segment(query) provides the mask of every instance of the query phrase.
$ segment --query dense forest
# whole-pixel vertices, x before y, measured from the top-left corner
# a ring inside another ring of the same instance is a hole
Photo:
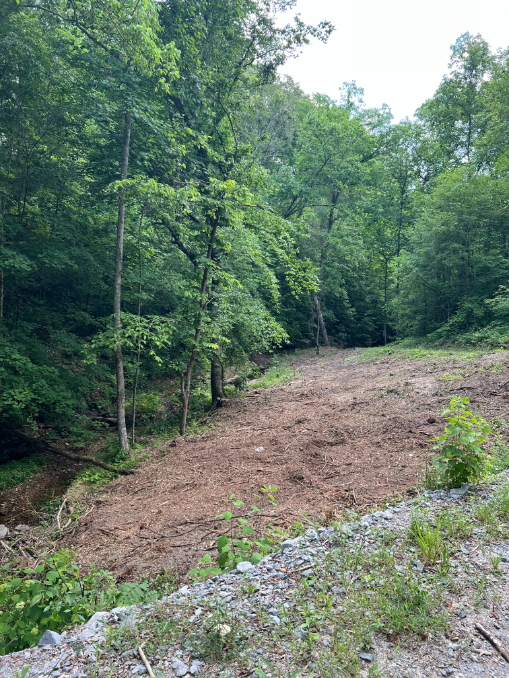
[[[304,24],[298,16],[284,25],[280,14],[292,6],[290,0],[41,0],[4,0],[0,6],[0,420],[4,430],[37,429],[49,436],[86,439],[103,416],[117,417],[121,449],[129,449],[135,405],[158,408],[154,384],[175,383],[173,414],[183,434],[194,400],[206,389],[212,408],[222,404],[225,369],[242,376],[255,355],[284,348],[331,344],[344,347],[378,345],[407,338],[505,345],[509,339],[509,227],[509,52],[493,53],[480,35],[463,34],[452,47],[449,67],[434,95],[419,108],[414,119],[394,124],[389,107],[367,108],[356,82],[342,84],[336,101],[322,94],[305,95],[294,81],[280,75],[280,67],[313,40],[327,41],[333,27],[326,21],[316,27]]]

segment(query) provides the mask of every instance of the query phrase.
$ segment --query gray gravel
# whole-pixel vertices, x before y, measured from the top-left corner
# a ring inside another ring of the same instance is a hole
[[[285,676],[298,667],[283,646],[270,642],[286,614],[294,605],[293,593],[306,581],[312,589],[312,578],[329,551],[338,547],[338,531],[330,527],[308,530],[304,536],[282,542],[280,551],[267,557],[256,567],[248,563],[241,563],[235,571],[204,582],[182,587],[174,594],[154,605],[117,608],[109,612],[96,613],[85,625],[59,634],[46,632],[36,647],[0,658],[0,678],[7,678],[28,665],[28,676],[75,678],[102,676],[126,677],[147,674],[136,648],[113,647],[107,642],[108,628],[139,627],[154,614],[187,620],[198,628],[208,617],[207,604],[218,599],[235,623],[251,626],[260,639],[260,647],[248,648],[253,667],[266,658]],[[458,581],[467,581],[469,571],[484,573],[487,589],[501,591],[495,614],[486,606],[475,609],[461,592],[449,597],[452,614],[452,626],[448,638],[441,634],[421,642],[413,641],[396,646],[387,637],[377,637],[372,649],[358,652],[362,667],[358,675],[367,676],[371,666],[377,665],[379,675],[397,678],[429,678],[435,676],[453,676],[457,678],[473,678],[509,675],[509,666],[486,641],[473,633],[473,621],[478,621],[505,643],[509,643],[509,535],[505,532],[491,549],[501,557],[499,578],[491,577],[489,559],[474,537],[464,541],[450,562]],[[465,510],[468,499],[475,491],[481,501],[489,501],[494,486],[430,492],[386,510],[376,512],[341,526],[342,548],[360,546],[368,552],[379,548],[375,536],[380,530],[406,535],[414,511],[419,507],[429,513],[452,506]],[[157,675],[166,678],[200,675],[217,678],[236,675],[226,666],[214,663],[208,664],[187,651],[184,638],[181,643],[159,648],[149,659]],[[427,568],[415,555],[406,565],[419,577]],[[333,585],[329,592],[334,605],[345,598],[345,590]],[[325,626],[320,637],[321,646],[328,649],[334,629]],[[305,640],[309,630],[298,625],[292,632],[295,639]],[[301,675],[318,676],[316,665],[311,660]],[[507,474],[501,474],[502,481],[507,482]],[[265,616],[260,617],[260,609],[265,610]]]

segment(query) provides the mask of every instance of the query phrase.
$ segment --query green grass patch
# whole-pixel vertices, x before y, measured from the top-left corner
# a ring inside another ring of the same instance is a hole
[[[12,488],[18,486],[32,476],[41,471],[45,463],[44,455],[37,454],[18,460],[14,460],[0,466],[0,490]]]
[[[468,361],[477,358],[485,353],[482,349],[473,347],[457,347],[455,346],[443,347],[425,342],[420,342],[414,339],[406,339],[389,344],[385,346],[373,347],[364,349],[360,355],[357,354],[349,359],[350,362],[365,362],[369,360],[384,359],[395,360],[414,360],[429,359],[435,362],[458,361]]]
[[[269,368],[262,377],[250,383],[250,385],[255,388],[260,388],[264,389],[269,388],[279,387],[291,381],[296,375],[296,373],[292,365],[290,364],[291,356],[285,356],[283,357],[274,357]]]

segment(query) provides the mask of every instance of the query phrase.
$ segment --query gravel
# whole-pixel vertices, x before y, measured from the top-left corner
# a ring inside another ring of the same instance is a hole
[[[240,563],[235,572],[214,577],[209,581],[181,587],[177,592],[153,605],[116,608],[110,612],[97,612],[83,626],[59,633],[47,630],[36,647],[3,657],[0,661],[0,678],[6,678],[27,666],[31,667],[28,676],[75,678],[88,678],[95,675],[119,678],[148,673],[135,648],[113,647],[107,641],[109,627],[138,629],[155,615],[185,621],[199,629],[210,618],[208,602],[221,599],[232,625],[220,624],[215,628],[221,637],[234,636],[242,623],[250,628],[262,647],[252,646],[248,648],[253,666],[263,666],[267,676],[267,665],[258,663],[267,660],[284,676],[303,666],[302,659],[296,659],[290,646],[292,642],[298,646],[308,642],[310,631],[304,626],[297,625],[290,635],[294,639],[282,649],[279,641],[270,642],[284,625],[285,615],[295,607],[293,594],[305,585],[312,592],[325,557],[332,549],[360,547],[368,552],[378,549],[377,535],[392,533],[398,538],[407,533],[415,510],[425,510],[430,517],[436,511],[452,507],[466,512],[469,497],[474,494],[482,501],[490,501],[495,487],[486,485],[481,488],[462,487],[458,490],[429,492],[384,511],[378,511],[343,525],[338,529],[330,527],[309,530],[302,536],[282,542],[280,552],[265,557],[256,567],[249,563]],[[358,656],[365,667],[375,663],[381,675],[397,678],[430,678],[449,674],[456,678],[478,678],[482,676],[508,676],[509,667],[485,640],[474,633],[473,624],[477,620],[505,643],[509,642],[509,572],[506,564],[509,558],[508,534],[503,534],[489,547],[502,556],[497,576],[492,576],[490,556],[482,553],[478,533],[461,542],[450,561],[460,590],[447,596],[452,622],[447,636],[438,633],[417,645],[377,635],[369,652],[359,648]],[[166,678],[200,675],[210,678],[225,678],[231,670],[188,651],[185,637],[179,642],[159,648],[156,656],[147,655],[157,675]],[[474,607],[462,586],[474,572],[484,577],[489,605]],[[425,583],[429,568],[417,558],[416,548],[407,545],[404,559],[395,570],[410,570]],[[328,652],[334,631],[329,620],[320,631],[319,651]],[[319,652],[304,662],[304,675],[320,676]],[[348,593],[344,587],[333,584],[328,593],[333,605],[341,605]],[[499,590],[495,609],[492,593]],[[311,596],[308,609],[313,612],[315,606]]]

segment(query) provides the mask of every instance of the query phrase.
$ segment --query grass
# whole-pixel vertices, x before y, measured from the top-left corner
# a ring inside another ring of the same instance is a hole
[[[441,537],[440,530],[440,521],[435,525],[417,514],[414,514],[411,521],[410,534],[411,538],[417,545],[421,553],[421,556],[425,562],[435,563],[441,558],[444,550],[444,544]]]
[[[17,486],[26,481],[27,479],[41,471],[45,463],[44,455],[36,454],[29,457],[11,461],[5,464],[0,465],[0,490],[12,488]]]
[[[279,387],[291,381],[296,376],[296,372],[290,364],[291,356],[278,357],[274,357],[269,368],[266,371],[263,376],[250,383],[250,387],[265,389],[270,388]]]
[[[349,359],[350,362],[363,362],[374,359],[387,358],[391,360],[412,360],[429,359],[435,362],[456,361],[468,361],[480,357],[486,352],[476,348],[454,347],[448,347],[446,348],[413,339],[405,339],[385,346],[373,347],[364,349],[360,355],[357,354]]]

